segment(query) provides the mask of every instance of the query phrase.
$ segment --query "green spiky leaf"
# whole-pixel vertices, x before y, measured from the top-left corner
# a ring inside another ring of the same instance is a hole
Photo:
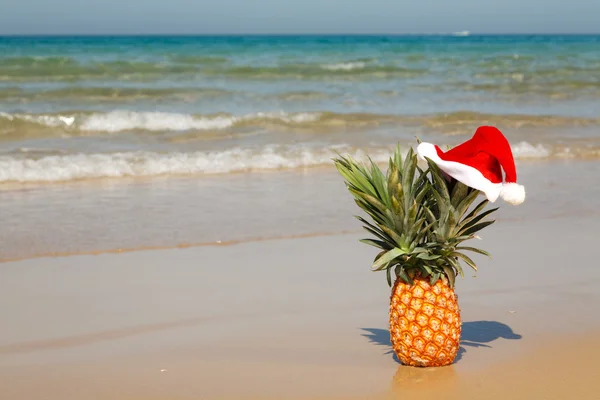
[[[451,255],[452,256],[462,259],[464,262],[476,271],[477,271],[477,267],[474,261],[464,254],[459,252],[452,252]]]
[[[443,266],[442,268],[449,282],[449,286],[452,287],[454,287],[455,283],[455,278],[456,276],[454,271],[451,267],[447,266]]]
[[[397,248],[393,248],[385,253],[375,261],[372,267],[374,271],[382,270],[388,266],[393,260],[406,253],[401,249]]]
[[[467,246],[459,246],[461,247],[456,247],[456,250],[462,250],[475,252],[477,253],[491,258],[491,256],[488,252],[481,249],[476,248]]]
[[[385,270],[388,284],[392,285],[392,267],[397,278],[411,285],[414,277],[427,278],[433,285],[443,276],[447,277],[449,285],[454,287],[456,275],[463,276],[462,261],[476,270],[476,264],[462,251],[469,251],[488,256],[488,252],[461,243],[473,239],[476,233],[495,222],[484,220],[498,208],[484,210],[488,202],[485,198],[473,208],[471,207],[481,192],[445,175],[432,160],[426,159],[426,169],[420,168],[415,152],[410,147],[404,158],[398,144],[388,161],[388,168],[385,173],[369,158],[366,166],[348,156],[335,158],[334,162],[357,206],[366,213],[366,217],[356,216],[363,226],[373,237],[359,240],[364,243],[382,250],[375,258],[372,267],[374,271]]]
[[[387,250],[391,249],[388,243],[384,241],[371,239],[360,239],[362,240],[358,240],[362,243],[369,244],[369,245],[382,249]]]

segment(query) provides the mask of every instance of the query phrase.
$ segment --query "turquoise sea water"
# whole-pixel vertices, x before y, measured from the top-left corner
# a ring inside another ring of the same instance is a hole
[[[306,167],[328,163],[336,149],[360,155],[367,151],[377,159],[385,159],[396,142],[414,143],[414,135],[444,145],[467,139],[478,125],[490,123],[499,127],[510,139],[517,158],[600,158],[600,35],[457,36],[261,36],[35,37],[0,37],[0,182],[65,181],[84,178],[220,173],[265,169]]]

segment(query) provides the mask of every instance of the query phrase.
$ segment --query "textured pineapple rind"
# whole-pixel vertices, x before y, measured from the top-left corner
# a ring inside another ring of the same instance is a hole
[[[458,354],[461,331],[461,322],[457,296],[444,277],[431,286],[428,279],[416,278],[413,285],[408,284],[397,278],[394,284],[390,301],[389,323],[390,327],[390,337],[393,348],[399,360],[405,365],[421,367],[437,367],[451,364]]]

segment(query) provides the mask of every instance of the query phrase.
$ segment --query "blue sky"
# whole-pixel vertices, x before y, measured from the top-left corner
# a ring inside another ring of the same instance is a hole
[[[600,31],[600,0],[300,0],[63,0],[0,0],[0,34],[61,34],[78,33],[91,34],[114,33],[134,34],[139,33],[390,33],[442,33],[466,30],[474,32],[499,33],[596,33]]]

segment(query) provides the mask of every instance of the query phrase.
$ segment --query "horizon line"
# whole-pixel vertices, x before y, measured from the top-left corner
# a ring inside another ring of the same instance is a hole
[[[481,36],[516,36],[531,35],[554,36],[595,36],[600,35],[600,32],[589,32],[585,33],[571,32],[475,32],[467,30],[462,31],[446,32],[384,33],[386,32],[376,33],[275,33],[277,32],[269,33],[0,33],[0,37],[53,37],[76,36],[94,37],[109,36],[127,37],[146,36],[198,37],[207,36],[394,36],[398,37],[405,36],[454,36],[458,37]]]

